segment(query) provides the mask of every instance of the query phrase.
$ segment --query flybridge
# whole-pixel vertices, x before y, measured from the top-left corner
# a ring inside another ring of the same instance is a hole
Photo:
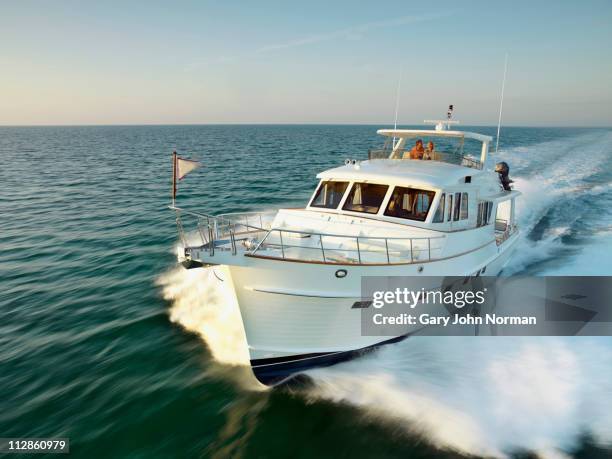
[[[435,129],[418,129],[414,130],[396,129],[382,129],[377,131],[378,134],[385,136],[388,140],[381,150],[370,151],[369,159],[425,159],[455,164],[482,170],[486,160],[490,143],[493,139],[489,136],[467,131],[450,130],[451,126],[460,122],[452,119],[453,105],[450,105],[447,114],[447,118],[442,120],[425,120],[424,123],[435,125]],[[421,150],[406,145],[408,139],[418,139],[425,136],[429,140],[438,138],[445,139],[458,139],[458,145],[451,151],[439,151],[431,141],[426,151],[421,139]],[[471,155],[465,155],[463,150],[465,139],[471,139],[482,143],[480,151],[480,161]]]
[[[493,137],[476,133],[465,131],[435,130],[430,130],[424,129],[414,130],[382,129],[376,132],[391,139],[399,139],[393,141],[391,145],[385,144],[383,150],[388,153],[387,159],[408,159],[402,156],[406,152],[406,146],[407,140],[421,137],[434,138],[453,138],[460,140],[455,152],[432,152],[431,159],[447,162],[452,162],[453,159],[457,160],[462,165],[479,169],[482,169],[488,155],[489,145]],[[463,145],[465,139],[472,139],[481,142],[480,161],[475,160],[475,158],[463,154]],[[370,156],[370,159],[383,159],[380,152],[376,158]]]
[[[368,160],[389,159],[393,160],[422,159],[440,163],[440,162],[482,170],[487,158],[491,137],[475,133],[463,131],[408,130],[384,129],[376,131],[387,138],[382,148],[368,151]],[[423,149],[420,157],[412,157],[415,153],[414,148],[409,142],[410,139],[426,139],[431,141],[434,145],[433,149]],[[482,143],[479,153],[475,155],[464,152],[464,139],[471,139]],[[457,139],[456,145],[451,148],[439,148],[437,139],[442,140]]]

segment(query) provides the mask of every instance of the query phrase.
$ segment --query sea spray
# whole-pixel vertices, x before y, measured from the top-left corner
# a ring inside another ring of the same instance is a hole
[[[608,338],[591,338],[419,337],[382,349],[368,357],[326,369],[313,370],[308,373],[316,383],[306,396],[348,403],[363,407],[370,415],[405,420],[407,429],[421,433],[437,445],[466,453],[502,457],[505,453],[527,448],[544,457],[558,457],[572,448],[586,431],[602,444],[612,442],[612,344]]]
[[[612,149],[612,131],[595,131],[576,136],[511,148],[498,154],[494,160],[502,159],[511,165],[511,175],[515,181],[514,188],[524,194],[517,200],[517,214],[521,231],[521,238],[504,274],[518,274],[538,264],[562,256],[564,261],[564,273],[571,271],[569,264],[576,263],[576,274],[585,274],[579,268],[589,264],[590,254],[582,254],[581,247],[588,244],[587,239],[602,228],[610,227],[610,221],[605,219],[610,198],[610,181],[607,167]],[[569,245],[563,241],[575,231],[580,231],[581,243]],[[604,260],[610,256],[609,248],[604,248],[599,258]],[[596,268],[589,270],[609,275],[611,270],[600,271]],[[579,230],[583,224],[589,224],[589,232]],[[541,235],[538,227],[546,228]]]
[[[214,359],[221,363],[233,365],[249,365],[248,349],[241,318],[231,279],[227,268],[218,267],[210,268],[202,268],[187,270],[180,266],[159,277],[158,283],[162,288],[164,298],[172,303],[170,311],[170,320],[181,325],[186,329],[197,333],[202,336],[209,348]]]

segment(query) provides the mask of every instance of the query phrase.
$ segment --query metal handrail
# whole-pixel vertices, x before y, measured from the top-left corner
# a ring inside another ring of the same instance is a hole
[[[199,247],[207,249],[210,256],[214,256],[216,248],[220,250],[229,250],[226,248],[217,246],[216,242],[224,238],[229,238],[231,251],[233,255],[237,254],[236,236],[264,232],[268,232],[272,226],[265,227],[263,216],[267,214],[273,215],[277,211],[259,212],[229,213],[215,216],[204,213],[189,210],[173,206],[169,206],[171,209],[176,211],[176,219],[179,236],[184,248],[192,248]],[[195,218],[197,223],[196,227],[197,233],[193,233],[199,235],[200,243],[190,244],[188,238],[188,234],[184,229],[181,217],[183,215],[187,215]],[[257,217],[251,219],[259,222],[259,226],[255,225],[250,222],[248,217],[252,215]],[[239,221],[242,217],[246,221]],[[242,226],[245,230],[239,231]]]
[[[299,234],[306,234],[310,236],[314,235],[318,236],[344,238],[352,239],[359,238],[363,239],[390,240],[416,240],[439,239],[443,239],[447,237],[445,235],[435,236],[413,237],[393,237],[371,236],[355,236],[339,234],[325,233],[318,232],[286,229],[287,228],[271,228],[268,232],[276,231],[280,231]]]
[[[443,245],[434,247],[431,240],[443,240],[446,235],[417,237],[376,236],[350,235],[298,230],[283,228],[264,227],[263,215],[267,213],[255,212],[226,214],[215,216],[174,207],[177,212],[177,224],[183,246],[187,249],[207,250],[210,256],[215,256],[215,250],[230,251],[233,256],[238,254],[237,242],[241,242],[246,246],[245,254],[255,255],[269,249],[280,250],[277,256],[271,257],[287,260],[304,260],[311,257],[304,257],[303,253],[297,257],[292,257],[292,249],[320,251],[320,257],[323,263],[334,264],[339,258],[344,262],[352,264],[393,263],[397,258],[403,263],[413,263],[435,259],[434,251],[442,251]],[[197,230],[201,243],[190,244],[181,221],[181,214],[189,215],[197,218]],[[309,244],[294,244],[286,242],[286,234],[300,235],[302,240],[313,241]],[[335,244],[325,243],[324,238],[342,239]],[[373,262],[366,259],[375,255],[384,259]],[[270,240],[273,234],[278,234],[279,242]],[[249,247],[249,241],[255,242],[254,247]],[[254,239],[249,239],[249,235],[254,235]],[[247,230],[239,231],[242,226]],[[426,245],[418,242],[427,241]],[[375,243],[385,241],[380,245]],[[239,221],[244,217],[245,222]],[[422,247],[415,247],[418,243]],[[402,244],[406,245],[404,251]],[[348,242],[348,246],[342,247]]]
[[[290,260],[306,261],[311,258],[302,254],[292,257],[290,249],[309,250],[316,250],[320,252],[320,258],[323,263],[334,264],[334,253],[345,259],[343,261],[352,264],[369,264],[392,263],[392,258],[400,258],[401,262],[414,263],[436,259],[433,252],[437,250],[442,251],[443,246],[434,247],[431,241],[445,239],[446,235],[425,237],[407,237],[355,236],[294,230],[282,228],[272,228],[248,254]],[[284,233],[304,235],[303,239],[314,241],[308,245],[293,244],[285,242]],[[354,247],[343,247],[343,242],[333,245],[323,243],[325,237],[341,239],[354,243]],[[384,241],[384,245],[380,246],[381,251],[367,247],[368,242]],[[364,259],[369,254],[375,254],[385,258],[385,260],[368,261]],[[405,251],[400,247],[389,247],[389,243],[400,242],[407,244]],[[260,253],[271,249],[281,251],[277,256]],[[271,235],[278,232],[278,241],[269,241]],[[428,241],[421,247],[415,247],[416,241]],[[351,253],[355,254],[356,258],[349,258],[343,255]],[[366,242],[366,248],[362,245]],[[315,238],[319,238],[317,243]],[[403,257],[402,253],[407,253]]]
[[[188,210],[174,206],[167,206],[172,210],[174,210],[181,213],[198,217],[209,218],[215,218],[215,216],[203,213]]]
[[[241,217],[246,217],[246,222],[242,225],[254,228],[269,229],[263,227],[263,220],[262,216],[268,214],[272,215],[276,214],[277,210],[263,211],[265,212],[258,211],[229,213],[214,215],[198,212],[188,210],[174,206],[169,206],[169,208],[178,212],[184,214],[207,220],[207,222],[212,221],[218,225],[220,223],[224,224],[237,223],[231,219],[232,216]],[[259,216],[260,227],[248,223],[248,215],[255,215]]]

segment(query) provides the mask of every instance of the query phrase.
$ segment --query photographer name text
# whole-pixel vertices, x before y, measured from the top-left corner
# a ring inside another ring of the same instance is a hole
[[[417,315],[405,313],[392,316],[387,316],[381,313],[377,313],[372,318],[374,324],[379,325],[439,325],[443,326],[456,325],[536,325],[537,321],[536,317],[530,316],[518,316],[514,317],[504,316],[499,316],[495,314],[486,314],[482,316],[475,316],[468,314],[464,315],[442,316],[436,316],[424,313]]]

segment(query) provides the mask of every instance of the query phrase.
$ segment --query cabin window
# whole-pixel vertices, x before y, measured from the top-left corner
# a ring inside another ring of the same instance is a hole
[[[462,193],[461,205],[460,216],[460,220],[468,219],[468,193]]]
[[[453,195],[454,194],[450,193],[448,195],[448,208],[447,221],[452,221],[453,205]]]
[[[440,223],[444,221],[445,203],[445,198],[446,194],[442,193],[440,197],[440,201],[437,208],[436,212],[433,218],[433,222],[436,223]]]
[[[388,186],[384,185],[364,183],[355,183],[352,188],[343,207],[343,210],[373,214],[377,214],[387,192]]]
[[[333,209],[337,208],[348,186],[348,182],[330,181],[326,181],[321,183],[310,205],[312,207],[317,207]]]
[[[468,218],[468,193],[455,193],[455,202],[453,216],[453,221],[463,220]]]
[[[483,201],[479,202],[478,206],[477,227],[488,225],[490,221],[493,205],[493,203],[489,201]]]
[[[394,190],[384,215],[389,216],[420,221],[425,221],[432,202],[436,192],[409,188],[397,187]]]
[[[459,219],[460,210],[461,204],[461,193],[455,193],[455,201],[453,213],[453,221],[458,221]]]

